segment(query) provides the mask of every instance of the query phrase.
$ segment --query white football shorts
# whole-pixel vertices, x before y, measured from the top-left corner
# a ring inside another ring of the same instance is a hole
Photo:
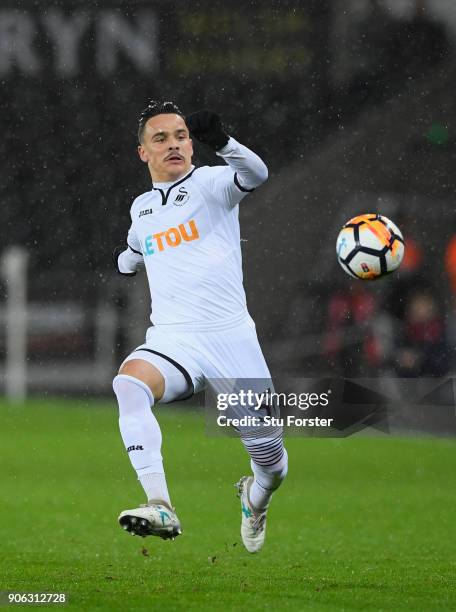
[[[156,367],[162,374],[165,380],[165,391],[160,403],[166,403],[186,398],[205,389],[207,379],[257,379],[270,380],[271,376],[259,344],[254,323],[250,316],[246,315],[239,323],[226,328],[197,330],[176,326],[152,326],[147,331],[145,344],[138,347],[122,363],[135,359],[147,361]]]

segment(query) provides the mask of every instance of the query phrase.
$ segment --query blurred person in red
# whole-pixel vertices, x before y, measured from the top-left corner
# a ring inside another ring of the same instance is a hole
[[[380,299],[372,291],[368,284],[362,282],[353,284],[350,290],[340,290],[335,292],[330,296],[328,305],[327,320],[323,351],[331,368],[334,368],[342,374],[349,377],[374,375],[385,360],[388,349],[391,324],[390,319],[382,308]]]
[[[447,273],[449,277],[452,293],[456,298],[456,234],[449,240],[446,250],[445,257],[445,265]]]
[[[447,374],[449,367],[449,359],[444,318],[441,313],[438,302],[430,290],[419,290],[410,296],[405,309],[405,317],[402,332],[398,337],[398,346],[394,360],[396,372],[400,377],[439,377]]]

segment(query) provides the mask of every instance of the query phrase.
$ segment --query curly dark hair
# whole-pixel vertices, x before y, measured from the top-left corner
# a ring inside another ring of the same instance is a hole
[[[152,117],[161,114],[166,114],[168,113],[177,114],[184,118],[185,118],[183,114],[174,102],[168,101],[164,101],[150,100],[148,105],[141,113],[139,117],[138,128],[138,142],[141,143],[143,134],[147,121]]]

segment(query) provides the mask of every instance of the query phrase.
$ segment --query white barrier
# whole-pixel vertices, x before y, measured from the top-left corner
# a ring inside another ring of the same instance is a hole
[[[27,268],[28,252],[21,247],[13,246],[5,250],[1,259],[1,272],[6,284],[7,291],[6,308],[6,352],[5,375],[5,390],[7,398],[11,401],[20,402],[24,400],[27,391],[26,374],[27,328],[27,313],[26,309],[27,289]]]

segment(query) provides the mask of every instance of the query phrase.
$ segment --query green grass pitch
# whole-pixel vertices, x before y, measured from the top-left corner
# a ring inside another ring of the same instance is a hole
[[[357,436],[346,439],[288,438],[287,444],[290,460],[289,477],[271,504],[265,548],[259,555],[249,555],[242,547],[239,534],[240,510],[233,483],[247,471],[248,459],[237,438],[207,438],[202,417],[193,411],[160,407],[156,412],[163,430],[165,463],[172,497],[185,531],[175,542],[132,537],[118,528],[117,512],[145,501],[118,434],[115,401],[31,400],[19,408],[0,403],[1,510],[0,531],[0,590],[68,592],[70,610],[251,610],[395,610],[456,610],[456,486],[456,444],[453,440]]]

